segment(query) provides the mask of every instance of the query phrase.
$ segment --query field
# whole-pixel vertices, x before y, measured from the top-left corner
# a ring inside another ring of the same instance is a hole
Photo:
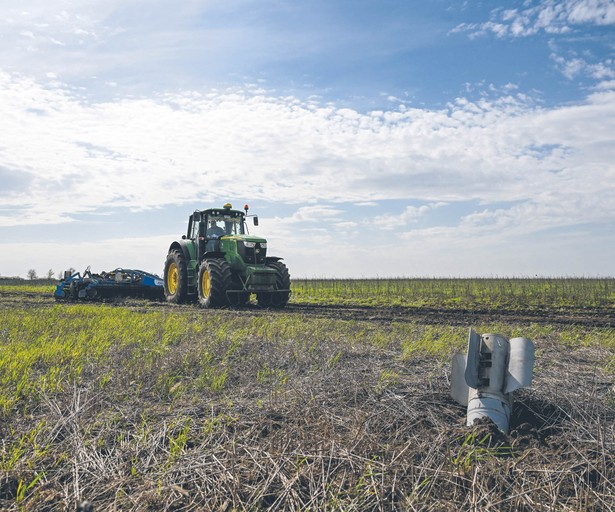
[[[96,303],[55,303],[51,285],[0,284],[0,510],[71,511],[87,499],[95,510],[469,510],[615,510],[615,279],[473,279],[295,280],[288,309],[268,310],[254,306],[216,311],[133,299]],[[479,332],[531,337],[538,347],[532,387],[516,393],[509,437],[487,424],[465,427],[465,410],[448,396],[452,354],[465,348],[469,327]]]

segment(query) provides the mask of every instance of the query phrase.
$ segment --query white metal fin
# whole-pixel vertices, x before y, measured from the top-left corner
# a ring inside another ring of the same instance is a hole
[[[472,329],[470,329],[469,334],[468,343],[467,360],[465,372],[465,380],[467,385],[472,388],[478,388],[480,383],[479,378],[480,348],[481,350],[481,336]]]
[[[510,350],[509,348],[509,357],[508,368],[505,379],[504,393],[509,393],[521,388],[526,387],[531,385],[533,372],[535,348],[534,344],[530,339],[521,337],[509,339]]]
[[[451,387],[450,394],[453,399],[461,405],[466,406],[468,405],[469,388],[466,382],[465,376],[466,366],[466,356],[462,353],[458,353],[454,355],[453,360],[451,378]]]

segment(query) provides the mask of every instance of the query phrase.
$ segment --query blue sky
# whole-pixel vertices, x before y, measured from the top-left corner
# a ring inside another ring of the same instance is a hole
[[[0,7],[0,275],[24,275],[33,267],[40,275],[70,267],[109,270],[121,265],[161,273],[168,245],[184,232],[189,212],[229,201],[240,207],[247,202],[262,221],[253,231],[269,239],[269,253],[284,257],[293,277],[614,275],[615,238],[615,2],[602,0],[541,0],[516,2],[255,0],[200,1],[26,0]]]

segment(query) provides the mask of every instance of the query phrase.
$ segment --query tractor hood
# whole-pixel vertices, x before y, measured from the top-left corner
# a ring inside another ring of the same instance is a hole
[[[231,240],[251,243],[266,244],[266,239],[262,237],[251,235],[226,235],[221,237],[221,240]]]
[[[233,265],[263,265],[266,263],[267,249],[267,244],[266,239],[257,236],[245,235],[229,235],[221,237],[220,242],[221,249],[226,255],[227,260]]]

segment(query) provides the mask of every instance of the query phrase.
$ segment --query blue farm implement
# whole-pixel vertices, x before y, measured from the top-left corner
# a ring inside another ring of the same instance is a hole
[[[103,272],[99,274],[92,273],[89,266],[82,275],[78,272],[74,273],[66,272],[63,279],[56,287],[54,297],[59,300],[90,300],[105,299],[117,297],[143,297],[155,299],[162,299],[164,295],[163,280],[158,276],[144,271],[118,268],[110,272]]]

